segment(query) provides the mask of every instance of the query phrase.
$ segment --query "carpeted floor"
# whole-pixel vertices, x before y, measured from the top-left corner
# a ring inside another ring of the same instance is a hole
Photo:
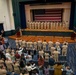
[[[76,54],[75,43],[69,43],[68,52],[67,50],[67,55],[68,56],[64,57],[61,56],[59,60],[62,61],[67,61],[68,65],[71,67],[75,74],[76,70]],[[8,38],[9,43],[11,48],[16,48],[16,45],[14,40]]]

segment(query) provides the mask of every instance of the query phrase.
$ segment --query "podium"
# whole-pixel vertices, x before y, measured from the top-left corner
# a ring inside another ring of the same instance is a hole
[[[20,37],[21,36],[19,30],[16,34],[17,37]]]
[[[74,34],[73,32],[71,35],[71,40],[74,40],[76,36],[75,32]]]

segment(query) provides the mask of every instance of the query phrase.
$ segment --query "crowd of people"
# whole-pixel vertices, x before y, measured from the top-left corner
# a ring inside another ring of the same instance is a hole
[[[61,55],[66,56],[67,55],[68,43],[67,41],[64,41],[61,47],[60,43],[58,39],[57,41],[54,45],[53,41],[49,40],[51,41],[46,42],[46,40],[42,41],[40,38],[38,41],[33,41],[33,42],[30,40],[31,41],[27,41],[19,39],[20,40],[16,39],[15,42],[16,42],[16,46],[17,48],[22,47],[23,48],[24,47],[28,50],[34,50],[38,51],[39,55],[43,57],[45,54],[45,59],[47,59],[48,58],[49,59],[48,57],[51,55],[54,57],[55,61],[58,61],[58,56]],[[49,53],[48,54],[48,52],[49,52]]]
[[[58,41],[54,44],[51,40],[48,42],[47,43],[45,39],[43,42],[39,39],[38,41],[27,41],[19,39],[17,39],[15,40],[16,46],[16,48],[14,49],[11,48],[9,44],[8,39],[4,38],[1,35],[0,37],[0,75],[5,75],[9,73],[9,72],[14,75],[15,73],[21,75],[21,74],[36,75],[50,75],[50,69],[53,69],[54,71],[54,75],[62,75],[62,72],[64,69],[63,65],[62,65],[58,59],[59,55],[67,56],[65,55],[67,55],[68,43],[69,42],[65,41],[64,42],[61,46],[59,40],[56,40]],[[68,66],[65,68],[67,72],[66,74],[69,75],[72,73],[72,71]],[[69,71],[69,74],[68,73]]]

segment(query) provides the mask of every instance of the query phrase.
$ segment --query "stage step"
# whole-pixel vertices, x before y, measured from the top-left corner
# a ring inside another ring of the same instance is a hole
[[[60,30],[62,31],[58,30],[59,31],[55,30],[50,31],[52,30],[32,30],[24,29],[26,30],[22,30],[22,34],[24,35],[28,35],[41,36],[63,36],[70,37],[73,32],[72,30]]]

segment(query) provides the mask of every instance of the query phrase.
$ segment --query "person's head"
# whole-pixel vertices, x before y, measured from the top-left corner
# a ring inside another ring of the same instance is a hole
[[[14,48],[13,50],[12,48],[12,52],[15,52]]]
[[[18,38],[15,39],[18,40]]]
[[[68,45],[66,43],[63,45]]]
[[[57,62],[57,66],[61,65],[61,62]]]
[[[53,55],[51,55],[50,58],[53,58]]]
[[[30,62],[29,63],[28,61],[27,66],[30,66]]]
[[[48,65],[46,65],[45,67],[47,70],[48,66]]]
[[[46,42],[46,40],[43,41]]]
[[[33,42],[36,42],[36,40],[33,40]]]
[[[70,69],[70,66],[65,67],[68,69]]]
[[[56,41],[59,42],[59,40]]]
[[[32,64],[34,64],[33,60],[31,63]]]
[[[2,58],[3,61],[6,59]]]
[[[24,54],[22,52],[21,57],[24,57]]]
[[[34,55],[36,55],[36,50],[34,50]]]

